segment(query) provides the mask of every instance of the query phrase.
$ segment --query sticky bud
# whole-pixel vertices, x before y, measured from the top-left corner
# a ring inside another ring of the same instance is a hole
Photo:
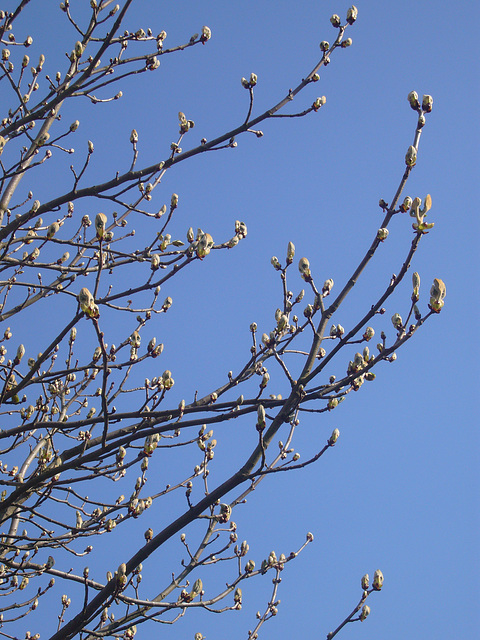
[[[413,110],[417,110],[420,109],[420,104],[418,99],[418,95],[415,91],[411,91],[408,95],[407,98],[410,105]]]
[[[370,613],[370,608],[368,605],[364,605],[361,612],[360,617],[360,621],[364,621],[366,618]]]
[[[303,279],[308,281],[311,277],[310,264],[308,259],[304,257],[300,259],[298,267]]]
[[[338,428],[335,428],[332,432],[332,433],[328,441],[329,446],[333,446],[336,442],[337,441],[340,434],[340,432]]]
[[[412,167],[416,164],[417,156],[417,152],[416,148],[412,145],[411,144],[407,151],[405,158],[405,162],[408,167]]]
[[[372,585],[373,589],[377,590],[381,590],[382,586],[383,586],[384,578],[383,574],[381,570],[376,570],[374,574],[374,577]]]
[[[429,305],[432,311],[438,314],[444,305],[444,299],[446,295],[446,287],[444,283],[441,279],[435,278],[432,286],[430,292],[430,303]]]
[[[347,13],[347,17],[346,19],[348,24],[352,25],[356,20],[358,16],[358,10],[355,5],[352,5],[352,7],[348,9]]]
[[[432,96],[428,95],[424,95],[422,99],[422,107],[423,111],[429,113],[432,111],[433,105],[433,100]]]

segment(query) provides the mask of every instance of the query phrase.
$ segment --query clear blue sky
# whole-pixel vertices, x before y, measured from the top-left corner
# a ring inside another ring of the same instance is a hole
[[[404,195],[432,195],[434,230],[422,240],[412,268],[421,274],[423,309],[433,277],[442,277],[448,290],[445,305],[398,354],[397,362],[378,367],[376,381],[365,386],[334,412],[302,419],[295,446],[304,459],[319,449],[335,426],[342,432],[338,444],[321,462],[303,471],[266,481],[235,513],[240,539],[247,539],[257,564],[273,549],[280,555],[299,547],[310,530],[316,539],[283,573],[278,617],[268,623],[260,637],[286,640],[292,637],[324,638],[350,611],[360,596],[360,577],[380,567],[386,579],[383,591],[371,596],[371,615],[365,623],[350,625],[338,637],[346,639],[473,638],[479,631],[479,454],[477,385],[478,261],[478,49],[476,39],[477,9],[472,2],[358,2],[359,20],[349,31],[353,47],[336,51],[320,79],[297,97],[290,110],[302,111],[319,95],[327,96],[325,108],[304,118],[262,123],[263,139],[248,134],[238,139],[238,148],[195,158],[169,172],[154,199],[159,208],[176,191],[181,201],[172,233],[184,241],[187,227],[200,227],[222,242],[232,236],[235,218],[246,221],[249,237],[231,252],[214,252],[185,279],[163,290],[175,303],[158,328],[176,382],[174,402],[216,387],[247,358],[250,322],[257,321],[260,331],[271,331],[281,298],[280,281],[269,262],[273,254],[283,261],[288,241],[295,242],[298,257],[308,256],[318,284],[331,277],[340,288],[363,255],[382,219],[377,200],[391,201],[404,169],[404,154],[413,140],[416,117],[405,99],[410,90],[433,95],[434,107],[423,130],[418,161]],[[182,43],[207,24],[214,35],[207,45],[162,58],[160,71],[126,84],[123,99],[107,105],[69,104],[63,118],[81,121],[75,148],[91,138],[97,151],[96,183],[127,167],[130,129],[137,128],[142,164],[164,159],[177,132],[177,111],[182,111],[197,123],[183,149],[240,125],[246,115],[248,94],[240,85],[241,76],[257,73],[254,115],[275,104],[310,71],[320,57],[319,41],[335,39],[330,14],[346,15],[347,3],[271,1],[161,3],[145,0],[132,9],[125,28],[167,30],[169,46]],[[191,638],[200,630],[209,638],[244,638],[270,596],[270,576],[246,585],[242,613],[188,618],[161,630],[165,638]],[[412,237],[411,218],[399,217],[392,222],[390,236],[337,320],[347,328],[356,309],[368,307],[401,265]],[[47,54],[46,70],[53,76],[77,38],[59,11],[47,12],[46,3],[33,2],[18,25],[36,37],[29,55]],[[216,429],[218,478],[222,479],[251,424],[227,424]],[[405,313],[411,293],[409,277],[375,328],[393,334],[389,319],[394,312]],[[35,186],[42,202],[53,189],[48,181]],[[167,574],[177,568],[161,557],[154,561]],[[136,636],[143,640],[161,632],[143,627]],[[295,272],[289,286],[296,292],[303,286]],[[85,204],[85,212],[94,216],[96,204]]]

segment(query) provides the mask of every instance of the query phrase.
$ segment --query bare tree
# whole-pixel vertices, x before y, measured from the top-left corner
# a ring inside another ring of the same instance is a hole
[[[180,163],[207,152],[235,147],[237,138],[246,132],[261,137],[260,124],[274,118],[313,117],[326,101],[322,96],[298,113],[290,111],[293,98],[318,79],[318,71],[352,43],[345,32],[356,20],[357,8],[349,9],[345,20],[331,16],[336,40],[320,42],[321,58],[299,84],[263,113],[254,115],[255,74],[240,81],[249,99],[244,121],[215,139],[188,146],[194,122],[179,112],[178,136],[167,156],[140,168],[138,160],[138,132],[131,132],[131,160],[112,162],[111,177],[100,185],[91,180],[96,157],[93,142],[70,169],[70,188],[57,190],[54,160],[69,158],[72,150],[64,144],[75,134],[79,121],[65,126],[61,118],[65,103],[83,97],[95,104],[120,99],[123,79],[157,71],[162,56],[206,44],[212,35],[207,26],[181,44],[168,45],[166,32],[124,31],[125,16],[133,1],[92,0],[90,19],[83,25],[68,0],[59,5],[75,36],[65,70],[49,76],[44,57],[32,62],[26,52],[33,40],[16,41],[15,21],[29,3],[22,0],[13,12],[0,11],[2,48],[1,79],[11,107],[2,119],[0,199],[1,285],[0,317],[4,324],[0,355],[2,417],[1,454],[1,636],[11,638],[21,621],[39,637],[35,615],[45,603],[59,607],[48,631],[52,639],[117,637],[132,638],[141,624],[150,620],[170,624],[194,609],[223,612],[242,608],[242,587],[247,580],[268,574],[274,581],[269,600],[248,634],[255,639],[265,621],[276,615],[282,570],[314,539],[310,532],[294,554],[271,554],[256,565],[232,518],[235,508],[267,477],[312,465],[330,452],[340,435],[337,428],[311,459],[302,460],[292,445],[303,412],[329,413],[361,386],[373,380],[377,363],[396,360],[396,353],[444,303],[445,283],[435,278],[427,303],[419,306],[420,276],[415,272],[404,319],[396,312],[377,339],[371,323],[385,312],[384,305],[406,275],[423,236],[434,226],[425,219],[432,200],[401,196],[416,162],[421,135],[433,98],[410,93],[407,100],[416,115],[413,140],[405,155],[405,168],[390,202],[380,201],[383,219],[372,231],[372,242],[349,279],[337,288],[331,278],[319,285],[307,258],[295,259],[295,247],[290,241],[284,259],[271,258],[283,291],[269,331],[261,332],[251,323],[251,345],[240,367],[224,381],[201,381],[212,390],[200,398],[194,389],[184,388],[180,404],[170,402],[174,378],[166,363],[160,376],[145,378],[145,366],[162,355],[163,345],[154,338],[173,300],[160,294],[161,287],[214,253],[234,248],[248,234],[245,222],[232,220],[232,236],[216,244],[209,232],[189,228],[183,241],[168,233],[180,205],[178,194],[169,195],[169,204],[153,211],[153,200],[163,177]],[[408,213],[413,219],[413,239],[385,290],[343,328],[334,318],[388,234],[391,218]],[[255,434],[255,445],[240,463],[234,456],[226,480],[212,484],[209,477],[217,441],[226,422],[241,438],[246,429]],[[161,555],[164,565],[171,558],[163,551],[168,540],[179,537],[184,550],[181,564],[171,559],[170,578],[154,593],[142,589],[142,565]],[[377,570],[372,581],[364,575],[358,605],[327,638],[333,638],[348,623],[368,617],[367,597],[382,588],[383,574]],[[35,171],[49,171],[49,200],[41,202],[23,188]],[[141,519],[145,533],[125,558],[116,548],[115,540]],[[32,306],[38,318],[52,316],[35,338],[39,355],[26,354],[21,331],[34,332]],[[170,472],[168,484],[148,494],[146,477],[159,463]],[[220,572],[226,587],[205,590],[201,576],[208,570]],[[342,377],[329,376],[329,364],[340,355],[347,362]],[[271,375],[287,384],[286,397],[268,393]],[[112,568],[105,577],[92,568],[105,555]],[[131,229],[141,224],[148,241],[143,247]],[[173,500],[180,511],[172,518],[167,517]],[[76,212],[87,202],[94,216]],[[153,530],[151,513],[162,528]],[[82,120],[90,113],[82,106]]]

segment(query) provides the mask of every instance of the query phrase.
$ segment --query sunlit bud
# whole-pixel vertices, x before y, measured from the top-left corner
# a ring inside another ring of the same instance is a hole
[[[221,504],[220,505],[220,510],[219,521],[223,523],[225,523],[229,521],[231,517],[232,509],[230,505],[228,504],[223,503]]]
[[[340,27],[341,26],[341,22],[340,18],[337,14],[333,14],[330,19],[331,24],[336,28]]]
[[[93,297],[89,290],[85,287],[80,290],[78,295],[78,299],[82,312],[88,312],[92,306],[94,302]]]
[[[2,60],[6,61],[9,59],[10,55],[10,50],[8,49],[3,49],[2,52]]]
[[[196,252],[197,257],[201,259],[210,253],[210,251],[214,244],[213,238],[209,233],[202,233],[198,241]]]
[[[360,617],[360,621],[364,621],[366,618],[370,613],[370,608],[368,605],[364,605],[361,612]]]
[[[77,510],[76,513],[76,527],[77,529],[81,529],[82,528],[83,520],[80,511]]]
[[[198,632],[196,634],[195,632],[194,640],[204,640],[204,637],[202,633]]]
[[[308,280],[311,278],[310,264],[307,258],[304,257],[300,259],[298,267],[303,279]]]
[[[48,227],[47,232],[47,238],[50,239],[57,233],[60,227],[60,226],[57,222],[54,222]]]
[[[244,77],[241,78],[241,83],[243,87],[248,89],[250,85],[249,84],[248,80]]]
[[[326,97],[324,96],[320,97],[317,97],[313,104],[312,103],[312,107],[314,111],[318,111],[326,102]]]
[[[425,115],[421,114],[420,115],[417,122],[417,128],[420,129],[425,125],[426,121]]]
[[[254,560],[250,560],[246,563],[245,567],[245,571],[246,573],[250,573],[254,571],[255,566],[255,562]]]
[[[373,582],[372,585],[373,589],[377,590],[381,590],[384,580],[383,574],[381,570],[376,570],[374,574]]]
[[[288,316],[284,314],[282,314],[279,319],[277,323],[277,327],[278,331],[283,331],[288,328]]]
[[[433,100],[432,96],[428,95],[424,95],[422,99],[422,107],[423,111],[428,113],[432,111],[433,105]]]
[[[367,327],[364,334],[363,333],[363,338],[368,341],[374,337],[375,333],[374,329],[371,327]]]
[[[27,67],[30,61],[29,56],[25,54],[22,60],[22,67],[25,68]]]
[[[102,239],[104,235],[106,223],[107,223],[107,216],[103,213],[98,213],[95,218],[95,227],[97,235],[97,238]]]
[[[255,73],[251,73],[250,79],[249,82],[251,87],[255,86],[257,83],[257,76]]]
[[[337,441],[340,434],[339,430],[340,429],[336,428],[332,431],[332,433],[328,441],[329,446],[333,446],[336,442]]]
[[[75,50],[74,48],[76,58],[80,58],[82,56],[83,52],[83,46],[81,42],[79,41],[77,41],[75,45]]]
[[[88,152],[93,154],[94,148],[93,142],[89,140],[88,143]]]
[[[153,254],[151,258],[151,269],[154,271],[158,269],[160,265],[160,255],[158,254]]]
[[[312,77],[311,75],[311,80],[314,82],[318,82],[320,79],[320,77],[318,73],[315,73],[315,75],[314,73]]]
[[[412,91],[408,94],[407,98],[410,105],[413,110],[418,110],[420,107],[420,105],[417,92],[413,91]]]
[[[333,279],[327,279],[324,284],[322,290],[322,292],[325,296],[329,294],[331,291],[334,285],[334,283]]]
[[[162,306],[162,309],[165,311],[169,309],[172,306],[173,302],[172,298],[171,297],[167,297],[164,302]]]
[[[337,327],[337,335],[341,337],[345,332],[345,330],[342,325],[338,324]]]
[[[416,320],[418,321],[422,318],[421,313],[419,309],[416,304],[415,304],[413,308],[414,315]]]
[[[396,313],[392,316],[391,320],[394,327],[398,329],[402,328],[403,324],[403,321],[401,316],[397,313]]]
[[[295,248],[294,243],[290,241],[288,244],[287,251],[287,264],[291,264],[295,255]]]
[[[340,401],[336,398],[331,398],[328,403],[327,408],[329,411],[333,409],[338,406],[339,402]]]
[[[381,241],[382,242],[388,237],[389,231],[387,228],[380,228],[377,232],[377,239]]]
[[[400,209],[403,213],[404,212],[408,211],[412,205],[413,201],[411,197],[407,196],[400,207]]]
[[[192,590],[190,594],[190,597],[194,598],[196,596],[200,594],[200,593],[203,589],[203,584],[201,579],[200,578],[195,581]]]
[[[15,359],[14,364],[19,364],[22,359],[25,353],[25,348],[23,344],[20,344],[18,348],[17,347],[17,351]]]
[[[352,7],[348,9],[347,13],[347,17],[346,19],[348,23],[348,24],[352,25],[356,20],[358,16],[358,10],[355,5],[352,5]]]
[[[352,45],[352,39],[350,38],[345,39],[347,40],[342,41],[341,46],[341,48],[346,48]]]
[[[439,313],[444,305],[444,299],[446,295],[446,287],[444,283],[441,279],[435,278],[432,286],[430,292],[430,307],[434,312]]]
[[[415,271],[412,275],[412,279],[413,291],[412,298],[414,302],[418,300],[420,283],[420,277],[418,273],[416,272]],[[414,301],[413,298],[414,298],[416,299]]]
[[[265,411],[264,406],[260,404],[258,407],[257,412],[258,419],[257,422],[257,426],[261,428],[264,428],[266,423],[265,420]]]
[[[275,256],[274,255],[271,259],[271,263],[274,267],[277,270],[281,270],[281,265],[279,262],[277,257]]]
[[[153,530],[154,529],[150,528],[145,531],[144,535],[146,542],[149,542],[153,537]]]
[[[203,43],[204,43],[211,38],[212,32],[211,34],[211,29],[207,26],[203,26],[202,28],[202,32],[201,39]]]
[[[134,129],[133,129],[130,136],[130,141],[133,145],[134,144],[138,142],[138,134],[136,130]]]
[[[270,379],[270,376],[268,372],[265,372],[262,377],[262,380],[260,386],[262,389],[266,387]]]
[[[417,152],[416,148],[412,145],[411,144],[407,151],[405,158],[405,162],[407,166],[412,167],[416,164],[417,156]]]
[[[307,318],[311,317],[313,313],[313,306],[310,304],[308,304],[305,308],[303,312],[303,315]]]
[[[368,573],[364,575],[361,580],[361,586],[363,590],[367,590],[369,587],[369,575]]]
[[[187,240],[190,244],[191,243],[194,241],[195,237],[194,232],[192,227],[190,227],[187,232]]]
[[[320,46],[321,51],[325,52],[329,50],[330,45],[328,41],[322,41],[319,46]]]

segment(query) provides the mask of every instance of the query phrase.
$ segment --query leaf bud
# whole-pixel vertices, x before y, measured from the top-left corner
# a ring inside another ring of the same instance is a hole
[[[433,105],[433,100],[432,96],[428,95],[423,95],[422,102],[422,110],[425,112],[429,113],[432,111]]]
[[[307,281],[312,278],[311,277],[310,264],[308,259],[304,257],[300,259],[298,267],[303,279]]]
[[[328,41],[322,41],[319,46],[320,46],[321,51],[324,52],[328,51],[330,45]]]
[[[368,605],[364,605],[361,612],[359,620],[363,622],[370,613],[370,608]]]
[[[381,228],[377,231],[377,235],[376,238],[381,242],[382,242],[388,237],[389,231],[387,228]]]
[[[288,244],[287,251],[287,264],[291,264],[295,255],[295,248],[294,243],[290,241]]]
[[[402,204],[401,206],[400,204],[400,211],[405,212],[409,210],[412,205],[413,201],[411,197],[407,196],[404,200]]]
[[[429,305],[432,311],[438,314],[444,305],[444,299],[446,295],[446,287],[444,283],[441,279],[435,278],[432,286],[430,292],[430,303]]]
[[[212,35],[211,30],[208,26],[203,26],[202,29],[201,40],[203,44],[210,39]]]
[[[332,433],[328,441],[329,446],[333,446],[336,442],[337,441],[340,434],[340,432],[338,428],[335,428],[332,432]]]
[[[337,14],[333,14],[330,19],[330,21],[333,27],[338,28],[341,26],[341,20],[339,16]]]
[[[361,582],[361,586],[363,590],[368,590],[369,586],[369,574],[367,573],[362,577]]]
[[[352,25],[356,20],[358,16],[358,10],[355,5],[352,5],[352,7],[348,9],[347,13],[347,17],[346,19],[348,24]]]
[[[391,320],[393,325],[396,329],[401,329],[403,326],[403,321],[401,316],[397,313],[396,313],[392,316]]]
[[[383,574],[381,570],[376,570],[374,574],[373,582],[372,585],[373,589],[377,590],[381,590],[382,586],[383,586],[384,578]]]
[[[98,239],[102,239],[104,235],[105,231],[105,227],[107,222],[107,216],[103,213],[98,213],[95,218],[95,226],[97,237]]]
[[[413,110],[417,110],[420,109],[420,105],[417,92],[413,91],[412,91],[408,94],[407,98],[410,105]]]
[[[416,164],[417,156],[417,152],[416,148],[412,145],[410,145],[407,151],[405,158],[405,162],[408,167],[412,167]]]
[[[275,256],[274,255],[271,259],[271,263],[274,267],[277,270],[281,270],[281,265],[279,262],[277,257]]]
[[[322,97],[317,97],[313,104],[312,103],[312,107],[314,111],[318,111],[326,102],[326,97],[324,96],[320,96]]]

